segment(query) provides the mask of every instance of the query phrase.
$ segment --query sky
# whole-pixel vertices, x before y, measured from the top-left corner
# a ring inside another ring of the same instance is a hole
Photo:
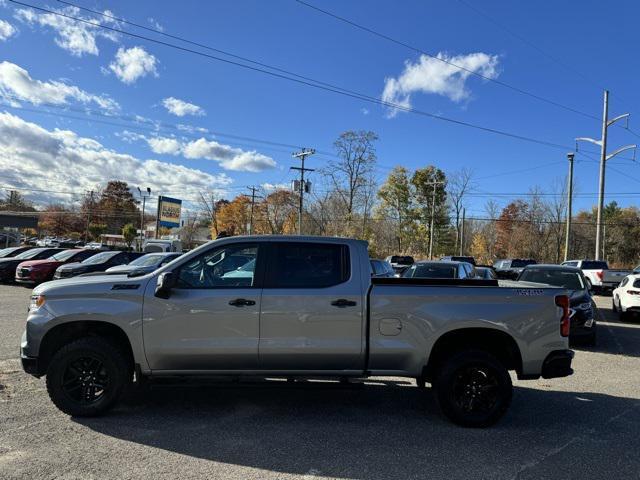
[[[640,8],[636,1],[529,2],[454,0],[448,1],[308,0],[304,2],[370,29],[365,31],[295,0],[183,2],[80,0],[71,5],[57,1],[24,0],[28,4],[102,25],[98,27],[4,0],[0,0],[0,189],[16,188],[36,202],[79,201],[83,194],[114,178],[153,192],[195,202],[201,191],[230,198],[254,185],[268,189],[288,186],[296,174],[288,168],[299,163],[291,154],[304,146],[318,151],[306,160],[308,168],[321,169],[332,158],[334,140],[345,130],[371,130],[379,134],[376,177],[381,183],[396,164],[411,170],[433,164],[449,174],[464,168],[473,172],[474,190],[465,203],[469,216],[482,217],[488,199],[503,205],[535,188],[550,194],[558,191],[567,173],[566,153],[575,148],[575,137],[600,137],[604,88],[610,89],[610,117],[630,112],[629,129],[610,127],[609,151],[637,141],[640,130],[640,93],[636,85],[640,71],[635,24]],[[607,163],[606,201],[635,205],[640,194],[640,167],[628,151]],[[599,147],[583,142],[575,162],[575,209],[589,208],[596,203]],[[308,85],[317,82],[366,96],[371,102]],[[164,44],[121,33],[116,29],[155,39]],[[496,134],[495,130],[536,141]],[[297,82],[280,78],[295,73]],[[472,128],[443,118],[480,126]]]

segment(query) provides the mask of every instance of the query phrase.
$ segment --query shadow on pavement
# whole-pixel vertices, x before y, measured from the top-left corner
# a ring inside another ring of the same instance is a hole
[[[639,451],[640,438],[635,434],[640,427],[640,400],[600,394],[565,392],[516,387],[512,408],[497,426],[482,430],[464,429],[453,425],[440,415],[430,390],[421,390],[412,386],[371,384],[355,386],[314,382],[289,384],[264,382],[263,383],[206,383],[151,387],[133,392],[123,405],[105,417],[74,420],[102,434],[188,456],[290,474],[310,474],[354,479],[425,478],[478,478],[513,477],[522,466],[523,478],[552,463],[551,478],[601,478],[607,474],[592,469],[604,444],[625,445],[626,451]],[[565,456],[548,456],[561,445],[577,449],[571,462],[572,470],[563,474],[567,467]],[[635,455],[621,467],[629,478],[640,471],[640,457]]]
[[[571,348],[575,350],[582,350],[592,352],[606,353],[636,357],[640,357],[640,316],[632,317],[628,320],[624,322],[620,321],[617,314],[609,308],[603,308],[598,308],[597,343],[595,347],[586,346],[578,342],[571,344]]]

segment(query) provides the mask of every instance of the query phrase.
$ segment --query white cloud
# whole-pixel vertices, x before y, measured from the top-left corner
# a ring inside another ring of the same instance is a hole
[[[150,16],[147,20],[155,29],[161,32],[165,31],[164,30],[164,28],[158,21],[151,17]]]
[[[137,46],[127,49],[120,47],[116,53],[114,61],[109,64],[109,69],[115,73],[116,77],[126,84],[130,84],[147,75],[151,74],[157,77],[158,75],[156,68],[158,62],[155,56],[149,53],[142,47]]]
[[[15,27],[7,21],[0,19],[0,41],[5,41],[15,34],[17,31]]]
[[[170,113],[179,117],[182,117],[186,115],[195,115],[200,116],[205,115],[205,111],[201,107],[191,103],[190,103],[173,97],[170,97],[163,99],[162,104]]]
[[[32,78],[27,70],[17,65],[4,60],[0,65],[0,97],[4,98],[12,105],[19,105],[17,101],[26,101],[36,105],[45,103],[59,105],[66,105],[72,100],[85,104],[92,103],[109,112],[120,110],[117,102],[107,96],[91,94],[75,86],[58,81],[41,81]]]
[[[466,85],[467,78],[474,72],[489,78],[496,78],[499,73],[497,69],[498,61],[498,56],[479,52],[466,55],[450,56],[441,52],[434,58],[422,54],[416,64],[409,61],[405,62],[405,69],[398,78],[386,78],[382,97],[383,101],[400,105],[406,108],[411,107],[411,94],[418,92],[443,95],[456,103],[469,98],[470,92]],[[392,108],[388,114],[393,117],[399,110]],[[467,69],[463,70],[450,64],[456,65]]]
[[[269,182],[261,184],[262,188],[267,191],[281,190],[285,189],[286,190],[290,189],[290,185],[285,184],[281,183],[276,184],[268,183]]]
[[[85,54],[98,55],[99,51],[97,43],[97,38],[102,38],[117,42],[118,38],[117,33],[92,25],[50,13],[39,13],[31,9],[17,9],[15,17],[19,20],[30,25],[37,25],[54,30],[56,34],[55,43],[75,56],[81,57]],[[118,25],[115,20],[105,18],[97,19],[93,17],[85,17],[77,7],[70,6],[65,8],[54,11],[79,18],[99,25]],[[109,11],[105,9],[104,14],[112,15]]]
[[[225,173],[213,175],[200,170],[151,159],[144,160],[108,149],[93,139],[82,137],[69,130],[48,130],[4,111],[0,116],[0,160],[3,166],[3,182],[18,188],[85,192],[114,179],[125,181],[132,187],[142,185],[151,187],[154,192],[181,192],[180,198],[197,197],[198,192],[209,189],[223,190],[233,182]],[[57,201],[70,201],[70,195],[53,192],[43,192],[34,199],[42,202]]]
[[[256,151],[247,151],[203,138],[191,141],[187,141],[171,137],[154,136],[150,137],[124,130],[119,136],[128,143],[138,140],[142,140],[146,142],[154,153],[172,155],[176,156],[181,155],[189,159],[206,159],[216,161],[223,169],[235,171],[258,172],[277,167],[275,160]]]

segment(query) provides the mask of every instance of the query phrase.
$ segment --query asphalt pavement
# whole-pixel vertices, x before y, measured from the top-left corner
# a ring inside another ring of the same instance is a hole
[[[0,479],[294,479],[338,478],[343,479],[414,479],[435,478],[458,479],[565,479],[640,478],[640,322],[620,323],[610,309],[610,297],[596,297],[601,317],[597,347],[577,349],[574,375],[566,379],[516,381],[512,408],[497,426],[482,430],[465,429],[452,425],[439,414],[430,390],[420,390],[407,379],[373,379],[348,385],[329,382],[247,382],[159,384],[132,392],[116,410],[101,418],[73,419],[57,411],[47,397],[44,381],[22,373],[18,359],[19,339],[23,329],[30,290],[15,286],[0,286]]]

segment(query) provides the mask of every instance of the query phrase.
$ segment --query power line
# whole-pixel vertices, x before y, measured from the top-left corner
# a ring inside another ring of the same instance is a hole
[[[527,96],[554,106],[591,119],[601,120],[595,116],[533,93],[522,89],[513,85],[462,66],[419,48],[351,20],[301,0],[294,0],[298,3],[309,8],[347,24],[378,37],[448,65],[504,87],[523,95]]]
[[[12,3],[83,23],[98,28],[104,29],[161,45],[239,67],[262,73],[281,79],[363,101],[419,115],[453,124],[475,129],[481,131],[558,149],[566,150],[572,147],[530,137],[447,117],[405,106],[392,102],[381,100],[375,97],[342,88],[314,80],[309,81],[256,67],[202,52],[178,45],[144,36],[131,32],[86,20],[59,12],[21,2],[17,0],[7,0]]]

